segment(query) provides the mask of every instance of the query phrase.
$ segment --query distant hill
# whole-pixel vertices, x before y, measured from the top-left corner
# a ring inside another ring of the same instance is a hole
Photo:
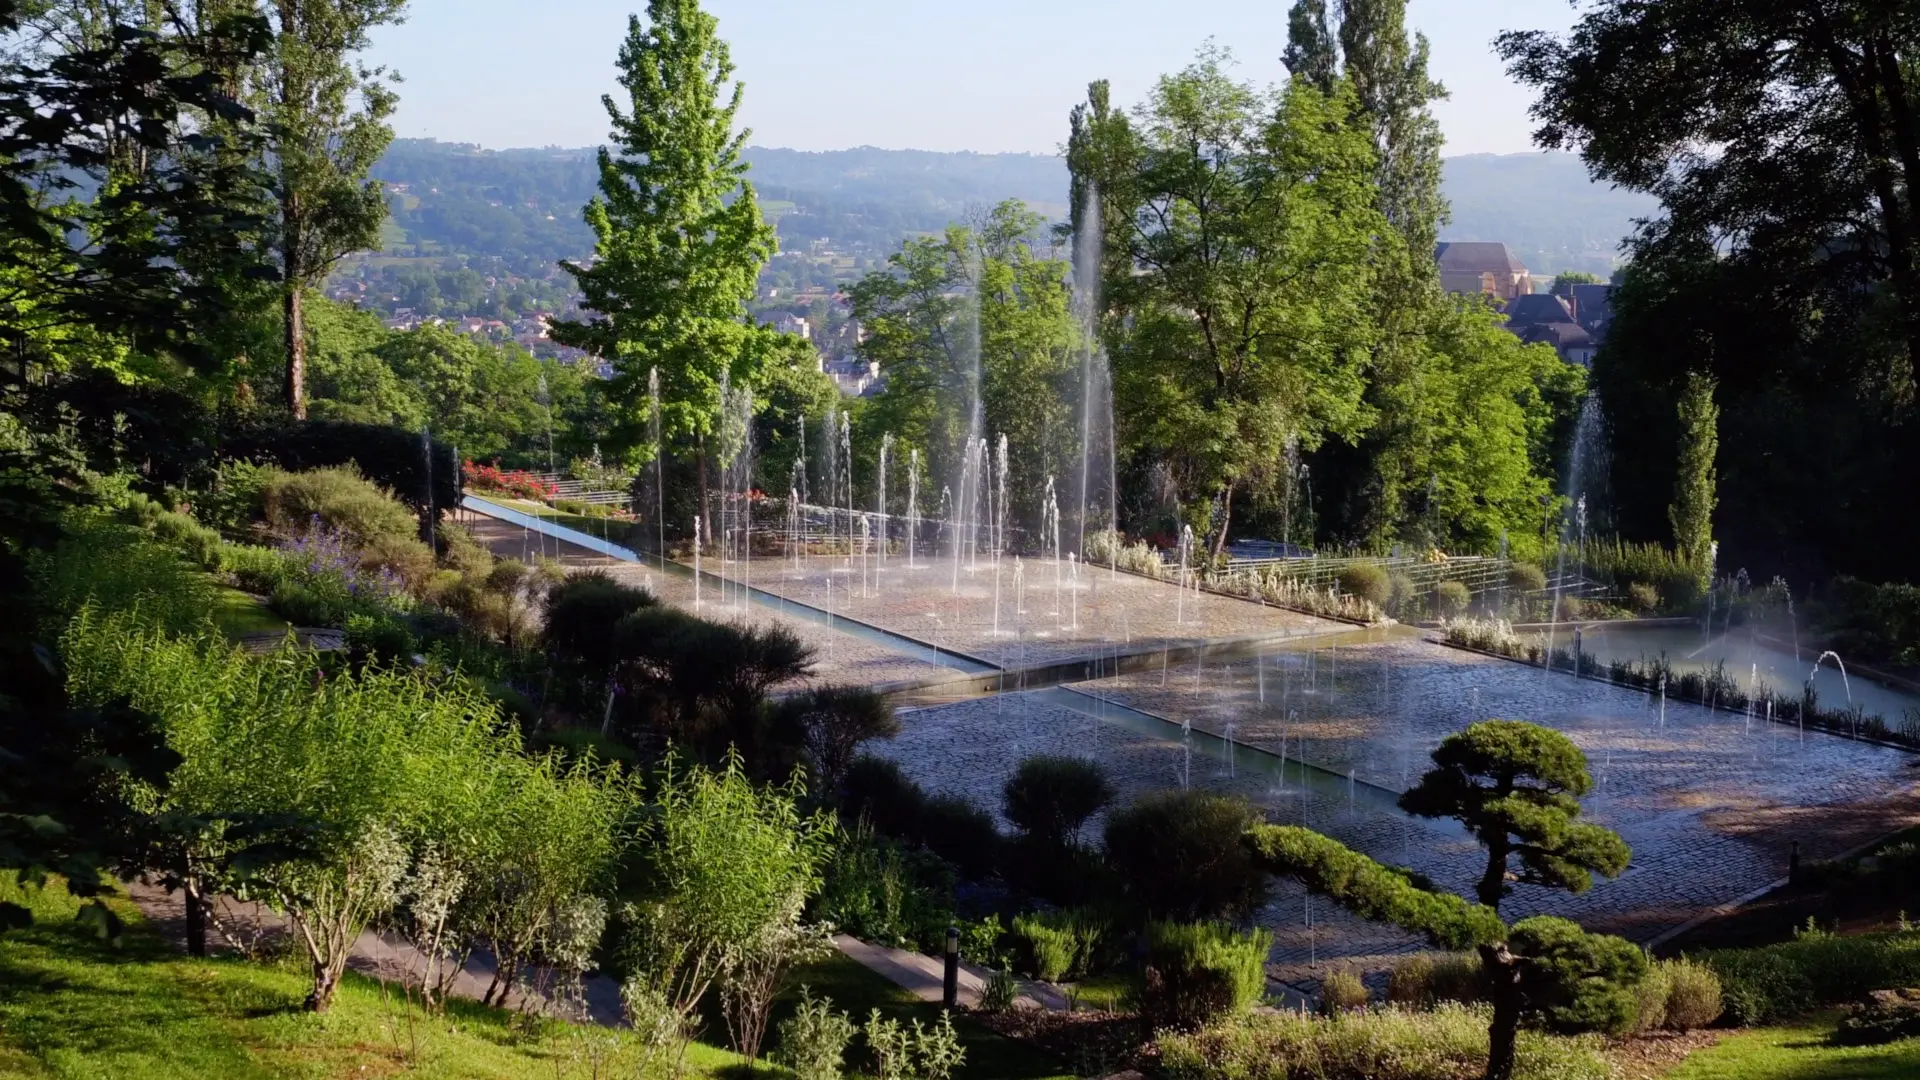
[[[571,284],[554,270],[556,260],[585,256],[592,242],[579,211],[595,191],[597,172],[592,148],[484,149],[470,145],[404,138],[395,142],[373,174],[389,186],[392,215],[382,252],[342,272],[375,277],[382,306],[431,307],[425,286],[410,290],[402,279],[437,276],[442,314],[494,309],[471,299],[475,287],[500,300],[524,282],[529,295],[510,307],[541,308],[562,301]],[[777,284],[805,289],[847,280],[881,263],[908,236],[931,233],[1005,199],[1020,198],[1051,219],[1065,218],[1068,178],[1062,159],[1046,155],[957,153],[861,148],[823,152],[751,147],[744,153],[763,209],[779,230],[783,249],[808,266],[782,259]],[[1454,219],[1441,233],[1445,239],[1506,241],[1530,269],[1542,277],[1567,268],[1609,274],[1634,217],[1653,212],[1652,200],[1592,184],[1577,158],[1564,154],[1466,155],[1446,160],[1444,180]],[[484,284],[454,281],[452,276],[461,266],[476,272]]]
[[[1441,232],[1442,239],[1504,241],[1536,276],[1549,276],[1561,270],[1582,270],[1606,276],[1618,265],[1620,241],[1633,231],[1635,219],[1654,215],[1658,203],[1650,197],[1593,183],[1578,157],[1562,153],[1528,153],[1507,155],[1480,154],[1451,157],[1444,160],[1443,189],[1452,206],[1452,220]]]

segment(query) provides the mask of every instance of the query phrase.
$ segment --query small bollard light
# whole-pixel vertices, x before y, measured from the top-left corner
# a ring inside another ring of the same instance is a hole
[[[951,925],[947,928],[944,963],[943,1002],[946,1008],[953,1010],[957,1005],[959,958],[959,929]]]
[[[1797,884],[1799,879],[1800,859],[1799,842],[1795,839],[1791,844],[1788,873],[1788,881],[1789,885]]]

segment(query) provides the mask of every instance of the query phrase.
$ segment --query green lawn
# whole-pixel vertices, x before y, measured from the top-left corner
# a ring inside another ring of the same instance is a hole
[[[231,586],[216,584],[210,614],[219,630],[229,637],[236,639],[254,633],[286,631],[289,627],[287,621],[278,616],[259,599]]]
[[[175,952],[146,927],[129,901],[112,902],[129,929],[117,947],[98,940],[71,920],[78,905],[61,891],[21,891],[4,880],[0,896],[35,908],[35,926],[0,937],[0,1078],[101,1078],[261,1080],[406,1075],[429,1078],[558,1080],[637,1074],[638,1050],[623,1032],[550,1023],[525,1031],[508,1012],[455,1001],[440,1018],[409,1005],[396,989],[350,973],[331,1012],[317,1017],[298,1008],[309,982],[298,964],[255,964],[233,959],[192,960]],[[853,961],[837,956],[801,973],[816,995],[826,994],[861,1022],[876,1005],[895,1018],[937,1019],[938,1008],[918,1001]],[[961,1017],[956,1025],[969,1055],[960,1080],[1066,1080],[1058,1065]],[[737,1054],[697,1042],[689,1048],[689,1076],[720,1080],[745,1074]],[[762,1064],[755,1075],[777,1079],[791,1074]],[[711,1040],[725,1037],[717,1019],[706,1031]]]
[[[175,953],[143,927],[129,902],[114,905],[132,925],[118,949],[95,939],[70,921],[76,905],[59,892],[30,896],[37,925],[0,940],[0,1077],[264,1080],[405,1074],[422,1077],[548,1080],[591,1076],[595,1053],[632,1058],[632,1041],[620,1033],[550,1023],[534,1034],[514,1029],[511,1013],[456,1001],[443,1017],[428,1016],[376,982],[349,975],[331,1012],[317,1017],[298,1008],[308,984],[299,967],[252,964],[232,959],[192,960]],[[740,1072],[737,1055],[696,1043],[688,1053],[695,1077],[724,1077]],[[8,883],[0,891],[18,901],[20,893]],[[604,1060],[598,1075],[610,1075]],[[632,1064],[618,1074],[634,1075]]]
[[[1874,1047],[1838,1047],[1827,1041],[1837,1017],[1828,1013],[1788,1026],[1763,1028],[1734,1033],[1712,1047],[1691,1056],[1669,1074],[1665,1080],[1910,1080],[1920,1076],[1920,1038]]]

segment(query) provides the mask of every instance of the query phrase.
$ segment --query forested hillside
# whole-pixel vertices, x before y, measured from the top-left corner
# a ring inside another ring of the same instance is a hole
[[[366,270],[393,286],[380,291],[387,307],[437,308],[438,314],[510,314],[512,308],[553,307],[565,301],[553,264],[588,252],[590,236],[579,215],[596,182],[593,152],[586,148],[484,150],[470,145],[398,139],[374,172],[389,186],[391,212],[384,252]],[[807,258],[776,260],[767,283],[799,288],[848,281],[895,251],[904,238],[937,231],[1013,197],[1053,220],[1066,217],[1067,173],[1062,159],[1043,155],[951,153],[864,147],[827,153],[753,147],[744,152],[765,213],[778,227],[783,251]],[[1528,266],[1544,276],[1567,268],[1607,274],[1616,262],[1619,239],[1653,206],[1648,199],[1590,183],[1578,159],[1564,154],[1467,155],[1446,160],[1445,191],[1454,211],[1447,239],[1506,240]],[[515,277],[522,302],[507,303],[510,288],[485,285],[484,278]]]

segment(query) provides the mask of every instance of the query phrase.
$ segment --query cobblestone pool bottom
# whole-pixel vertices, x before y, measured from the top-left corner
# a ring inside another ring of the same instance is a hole
[[[1520,884],[1501,909],[1510,918],[1549,912],[1641,942],[1783,877],[1793,842],[1806,860],[1828,857],[1920,820],[1913,754],[1669,700],[1664,710],[1641,693],[1448,648],[1401,632],[1319,649],[1291,647],[1223,664],[1198,662],[1076,684],[1069,690],[1007,694],[904,712],[902,735],[879,748],[928,790],[965,796],[996,809],[1000,788],[1020,760],[1034,753],[1084,754],[1103,764],[1124,800],[1183,785],[1245,795],[1277,822],[1307,825],[1380,859],[1418,869],[1444,888],[1466,892],[1477,875],[1481,849],[1455,826],[1405,817],[1390,800],[1422,772],[1440,739],[1480,718],[1528,719],[1564,730],[1587,755],[1597,788],[1585,801],[1588,817],[1619,831],[1634,849],[1629,871],[1576,896]],[[1258,918],[1277,934],[1270,972],[1286,983],[1311,984],[1332,965],[1378,971],[1388,956],[1420,947],[1412,936],[1352,918],[1284,881]],[[1203,735],[1186,738],[1177,723],[1102,715],[1102,700],[1190,725]],[[1228,734],[1245,746],[1230,753],[1203,733]]]

